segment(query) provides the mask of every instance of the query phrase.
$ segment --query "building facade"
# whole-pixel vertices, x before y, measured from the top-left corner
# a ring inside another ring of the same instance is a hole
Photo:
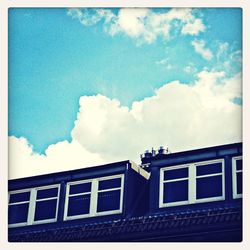
[[[18,179],[9,181],[9,242],[72,242],[129,242],[133,241],[142,242],[240,242],[242,238],[242,143],[231,144],[176,153],[169,153],[161,147],[158,151],[148,151],[141,155],[141,164],[138,165],[131,161],[125,161],[87,168]]]

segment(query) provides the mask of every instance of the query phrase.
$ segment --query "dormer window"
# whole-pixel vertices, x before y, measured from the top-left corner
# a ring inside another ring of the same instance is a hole
[[[188,179],[189,175],[188,171],[188,167],[184,165],[185,166],[176,166],[165,169],[162,169],[161,174],[161,191],[160,200],[162,205],[165,204],[169,204],[181,205],[188,204]]]
[[[105,215],[120,213],[122,212],[124,179],[124,175],[115,175],[111,176],[98,178],[93,179],[83,180],[72,182],[67,183],[66,193],[66,197],[64,215],[64,220],[76,219],[90,217]]]
[[[9,227],[15,227],[45,223],[55,222],[57,219],[58,202],[59,192],[60,187],[59,184],[54,185],[39,187],[21,190],[17,190],[9,192],[9,204],[8,213]]]
[[[121,192],[121,186],[122,178],[118,177],[118,178],[107,179],[103,179],[99,180],[98,185],[97,209],[97,213],[102,213],[106,211],[113,211],[120,210]]]
[[[191,163],[183,165],[165,167],[160,170],[160,181],[159,204],[160,207],[165,207],[182,205],[221,200],[225,199],[224,168],[224,162],[223,158],[218,160],[206,161],[203,162]]]
[[[20,226],[27,225],[29,210],[30,194],[30,190],[22,190],[18,191],[13,191],[9,193],[9,197],[8,216],[8,220],[9,226]]]
[[[90,212],[90,207],[91,187],[92,183],[90,181],[86,181],[84,182],[79,182],[68,184],[67,189],[67,201],[68,205],[67,210],[67,216],[71,217],[73,216],[84,215],[88,215]]]

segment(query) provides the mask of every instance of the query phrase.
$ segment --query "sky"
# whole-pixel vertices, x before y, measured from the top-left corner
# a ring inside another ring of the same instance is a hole
[[[13,8],[9,11],[9,119],[9,179],[86,167],[130,159],[140,164],[140,154],[153,147],[157,149],[161,146],[168,147],[171,152],[175,152],[242,141],[242,85],[241,81],[242,53],[242,13],[240,8],[164,9],[75,9]]]

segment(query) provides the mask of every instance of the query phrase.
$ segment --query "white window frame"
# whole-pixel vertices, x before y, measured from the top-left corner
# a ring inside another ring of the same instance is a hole
[[[159,197],[159,201],[160,207],[164,207],[175,206],[189,204],[189,202],[188,200],[184,201],[171,202],[165,203],[163,202],[164,184],[164,183],[175,182],[186,180],[190,179],[189,178],[189,174],[188,177],[180,178],[175,179],[167,180],[164,181],[164,173],[165,171],[179,169],[188,168],[188,172],[189,170],[189,169],[187,165],[177,165],[179,166],[174,166],[163,168],[160,169],[160,184]],[[189,181],[188,184],[189,186]]]
[[[32,225],[48,223],[51,223],[57,221],[58,213],[59,200],[60,192],[60,184],[54,184],[52,185],[42,186],[26,189],[10,191],[9,194],[9,201],[10,199],[10,195],[18,193],[30,192],[30,197],[29,201],[9,203],[8,206],[15,205],[25,203],[29,203],[28,212],[27,221],[25,222],[9,224],[8,227],[10,228],[14,227],[18,227]],[[57,203],[56,210],[55,218],[35,221],[36,202],[38,201],[53,200],[51,199],[56,199]],[[49,198],[37,199],[37,191],[47,189],[54,188],[57,187],[58,191],[57,196],[51,197]]]
[[[240,172],[242,173],[242,170],[237,170],[236,165],[236,161],[238,160],[242,160],[242,156],[235,156],[237,157],[232,157],[232,183],[233,199],[235,199],[242,198],[242,194],[238,194],[237,191],[237,173]]]
[[[21,190],[10,191],[9,193],[8,196],[9,203],[8,201],[8,209],[9,207],[9,206],[14,205],[23,204],[28,203],[27,221],[26,222],[22,222],[18,223],[8,224],[9,227],[17,227],[24,226],[28,225],[29,215],[29,209],[31,197],[31,189],[23,189]],[[10,204],[9,201],[10,203],[10,195],[15,194],[21,193],[25,193],[26,192],[30,192],[30,196],[29,200],[25,201],[18,202],[14,202]]]
[[[123,202],[124,184],[124,174],[119,174],[121,175],[115,175],[102,177],[98,178],[83,180],[71,182],[68,182],[66,186],[66,194],[64,210],[64,220],[71,220],[84,218],[101,216],[122,213]],[[120,190],[120,204],[119,209],[115,210],[105,211],[101,212],[97,212],[98,194],[104,192],[113,191],[116,190]],[[69,199],[70,197],[75,196],[81,195],[83,194],[90,194],[90,209],[88,214],[84,214],[69,216],[67,215],[68,211]],[[114,179],[116,178],[121,178],[121,185],[120,187],[101,190],[98,190],[99,181]],[[86,192],[74,194],[69,195],[70,187],[70,186],[78,184],[82,184],[83,183],[91,183],[91,190],[90,192]]]
[[[176,206],[183,205],[200,203],[216,201],[225,200],[225,180],[224,159],[215,159],[217,160],[213,160],[197,162],[185,164],[166,167],[160,169],[160,174],[159,197],[159,208],[166,207]],[[222,175],[222,194],[221,196],[205,198],[197,199],[196,196],[196,188],[197,190],[196,180],[200,178],[212,177],[213,176],[219,176],[217,175]],[[188,199],[184,201],[181,201],[165,203],[163,201],[164,183],[169,182],[174,182],[181,181],[184,180],[188,180]],[[197,167],[204,165],[212,164],[215,163],[221,163],[222,165],[222,172],[218,173],[202,175],[198,176],[197,173]],[[173,179],[164,181],[164,172],[170,170],[177,169],[181,169],[183,168],[188,168],[188,177],[182,178]]]

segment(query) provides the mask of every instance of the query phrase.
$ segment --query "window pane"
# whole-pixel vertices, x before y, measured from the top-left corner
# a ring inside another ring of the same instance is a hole
[[[163,202],[165,203],[181,201],[185,201],[188,200],[188,180],[183,180],[185,181],[168,182],[164,183],[163,198]]]
[[[108,211],[114,210],[118,210],[120,207],[120,190],[113,190],[115,191],[110,191],[98,193],[98,199],[97,208],[97,212]]]
[[[46,198],[57,197],[58,193],[58,187],[54,187],[56,188],[45,189],[39,190],[37,192],[37,199],[42,199]]]
[[[87,182],[89,183],[83,183],[74,185],[70,185],[70,194],[75,194],[80,193],[91,192],[91,182]]]
[[[237,175],[237,194],[242,194],[242,172],[238,172]]]
[[[26,222],[28,217],[28,213],[29,203],[25,203],[23,204],[13,205],[9,205],[8,218],[8,223],[11,224],[17,223]]]
[[[212,174],[217,173],[221,173],[222,171],[222,163],[212,163],[214,164],[209,164],[205,165],[197,166],[197,176]]]
[[[67,215],[70,216],[86,214],[89,214],[90,206],[90,194],[85,194],[87,195],[81,195],[77,196],[69,197],[68,210]]]
[[[197,181],[197,199],[205,198],[222,196],[222,176],[211,176],[213,177],[209,177],[199,178],[195,181]]]
[[[98,189],[101,190],[109,189],[113,188],[117,188],[121,187],[121,179],[120,177],[118,178],[105,180],[99,181],[99,184]]]
[[[25,201],[29,201],[30,197],[30,191],[21,193],[10,194],[10,199],[9,203],[12,203]]]
[[[57,199],[52,199],[54,200],[50,200],[40,201],[36,202],[35,218],[33,219],[36,221],[41,220],[52,219],[56,217],[56,213]]]
[[[164,180],[171,180],[175,179],[184,178],[188,177],[188,168],[179,168],[181,169],[165,170],[164,173]]]
[[[242,160],[236,160],[236,169],[238,170],[242,170]]]

